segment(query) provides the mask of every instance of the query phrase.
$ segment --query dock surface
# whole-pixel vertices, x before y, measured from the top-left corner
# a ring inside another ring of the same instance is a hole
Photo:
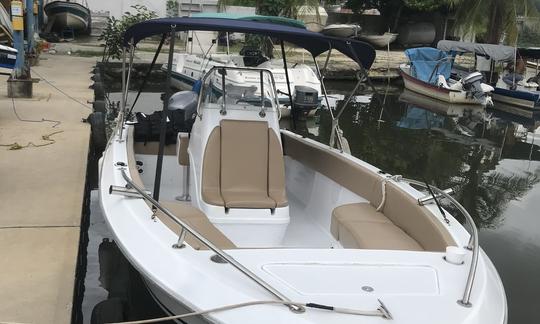
[[[83,203],[90,135],[90,125],[80,122],[92,111],[87,101],[93,98],[93,91],[87,87],[91,84],[90,73],[96,59],[65,56],[43,55],[38,66],[32,67],[32,77],[41,79],[34,87],[33,99],[7,99],[7,76],[0,76],[0,213],[0,322],[33,323],[71,323],[71,318]],[[48,120],[41,122],[20,121],[15,113],[13,103],[20,119],[37,121]]]

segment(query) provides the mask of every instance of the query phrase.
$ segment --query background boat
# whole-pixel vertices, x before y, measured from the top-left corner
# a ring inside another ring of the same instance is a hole
[[[322,33],[326,35],[340,37],[350,37],[355,36],[361,31],[361,27],[359,25],[351,24],[332,24],[323,28]]]
[[[2,4],[0,2],[0,44],[10,44],[13,40],[13,29],[9,13],[6,10]]]
[[[53,30],[58,31],[62,31],[67,28],[70,28],[77,31],[87,33],[90,31],[91,19],[90,11],[86,0],[66,1],[48,0],[44,6],[44,10],[48,18],[46,29],[47,33]]]
[[[358,39],[366,41],[373,45],[377,47],[385,47],[387,46],[396,40],[398,34],[394,33],[387,32],[381,35],[362,35],[362,34],[358,36]]]

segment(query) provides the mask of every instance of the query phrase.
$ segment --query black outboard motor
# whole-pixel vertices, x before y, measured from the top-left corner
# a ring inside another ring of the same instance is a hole
[[[195,119],[198,101],[198,96],[196,92],[192,91],[180,91],[172,95],[169,101],[169,118],[172,123],[173,129],[178,132],[190,132]]]
[[[310,87],[304,86],[295,86],[293,97],[293,106],[291,111],[291,115],[293,123],[297,131],[301,131],[306,122],[308,114],[313,110],[317,108],[319,104],[318,97],[318,91]]]
[[[462,78],[462,82],[464,90],[471,93],[472,97],[480,101],[483,100],[486,95],[483,90],[481,86],[482,81],[483,79],[483,75],[479,72],[474,72]]]

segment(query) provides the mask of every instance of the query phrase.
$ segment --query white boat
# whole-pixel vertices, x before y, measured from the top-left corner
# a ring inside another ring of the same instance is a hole
[[[353,24],[331,24],[324,27],[321,32],[326,35],[338,37],[346,37],[344,38],[350,37],[357,36],[360,31],[361,31],[361,27],[359,25]]]
[[[64,1],[58,0],[47,0],[44,6],[44,10],[47,16],[47,23],[46,30],[50,31],[55,30],[60,32],[66,28],[71,28],[74,30],[89,33],[91,25],[91,16],[87,1],[83,0]]]
[[[478,72],[474,72],[466,76],[459,80],[456,80],[450,77],[452,57],[447,55],[445,52],[432,48],[414,48],[404,51],[409,58],[410,64],[400,64],[400,73],[403,78],[405,88],[410,90],[436,99],[455,104],[492,105],[490,94],[493,90],[492,87],[481,82],[483,78],[482,74]]]
[[[6,73],[10,74],[12,69],[14,69],[16,61],[18,51],[14,48],[2,45],[0,45],[0,72],[2,73]]]
[[[173,86],[179,89],[183,89],[190,88],[199,80],[211,69],[217,66],[240,67],[253,67],[268,70],[273,74],[280,102],[285,103],[289,103],[288,92],[288,87],[283,64],[276,60],[271,60],[264,57],[261,51],[257,49],[250,49],[241,53],[245,55],[223,54],[210,54],[205,57],[197,54],[177,53],[174,55],[172,67],[172,82]],[[293,93],[296,86],[305,86],[316,90],[318,94],[321,94],[321,85],[312,68],[304,64],[298,64],[288,69],[289,83]],[[245,88],[246,96],[255,93],[260,88],[260,80],[253,78],[239,71],[231,71],[226,77],[227,81],[231,84],[239,88]],[[167,71],[167,64],[163,64],[162,70]]]
[[[370,35],[362,34],[358,35],[358,39],[366,41],[375,46],[380,48],[385,47],[394,42],[397,38],[398,34],[394,33],[386,32],[384,34],[380,35]]]
[[[164,110],[195,107],[192,114],[183,113],[194,121],[189,133],[177,133],[177,144],[166,145],[165,136],[156,141],[136,141],[139,125],[126,118],[125,96],[116,127],[100,162],[100,202],[106,222],[121,251],[139,272],[156,300],[167,313],[187,323],[338,323],[455,324],[462,323],[505,324],[507,310],[504,288],[493,264],[478,245],[478,234],[472,218],[447,192],[431,187],[434,192],[450,199],[464,215],[470,226],[471,234],[448,212],[436,207],[439,197],[420,192],[411,186],[424,184],[388,174],[369,164],[342,151],[279,128],[279,105],[272,74],[264,68],[213,67],[202,79],[200,92],[180,92],[164,102]],[[373,47],[354,40],[342,40],[303,30],[280,26],[275,28],[256,22],[241,22],[232,27],[219,19],[172,18],[152,20],[134,25],[125,32],[124,45],[136,44],[144,37],[168,33],[173,28],[180,30],[224,30],[265,34],[306,49],[316,56],[333,46],[368,70],[374,59]],[[229,83],[225,77],[236,70],[258,78],[262,85],[257,101],[247,100],[236,92],[228,93]],[[341,144],[341,131],[335,118],[332,130]],[[123,85],[123,94],[129,87],[129,79]],[[169,53],[170,61],[174,52],[174,40]],[[215,83],[221,83],[221,91],[215,91]]]

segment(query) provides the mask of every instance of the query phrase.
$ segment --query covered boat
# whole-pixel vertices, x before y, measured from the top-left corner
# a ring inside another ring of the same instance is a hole
[[[67,28],[84,33],[90,33],[91,23],[91,14],[86,0],[69,0],[65,1],[59,0],[45,0],[44,10],[47,16],[47,22],[46,31],[50,31],[55,30],[61,32]]]
[[[473,53],[484,58],[488,61],[488,66],[487,73],[494,67],[495,63],[515,63],[516,57],[520,57],[537,60],[540,59],[540,49],[534,48],[517,48],[509,46],[489,44],[474,43],[451,41],[440,41],[437,46],[440,50],[457,52],[462,53]],[[496,85],[492,95],[493,101],[505,104],[500,106],[507,112],[506,105],[511,105],[521,109],[529,110],[529,113],[525,113],[526,115],[540,113],[540,92],[538,88],[538,77],[534,84],[524,81],[515,82],[515,86],[506,84],[502,78],[493,81]],[[498,109],[497,105],[495,105],[494,109]],[[493,63],[489,67],[489,62]]]
[[[471,216],[445,191],[429,186],[431,194],[420,192],[410,184],[427,187],[424,183],[391,175],[343,151],[342,135],[337,118],[341,113],[330,110],[335,148],[279,128],[279,105],[272,73],[265,69],[219,66],[209,70],[203,78],[199,90],[166,95],[158,140],[140,132],[147,128],[127,110],[126,99],[130,73],[123,73],[122,107],[117,124],[100,163],[100,202],[106,222],[120,249],[141,275],[155,299],[172,318],[187,323],[389,323],[444,324],[469,323],[506,324],[506,300],[503,286],[494,266],[479,246],[477,231]],[[171,18],[150,20],[130,27],[124,35],[124,67],[128,48],[132,63],[135,45],[145,37],[162,34],[162,39],[183,30],[211,30],[269,35],[282,44],[288,42],[305,49],[314,57],[335,49],[354,60],[366,76],[376,54],[370,45],[354,40],[330,37],[296,28],[259,22],[216,19]],[[250,101],[231,88],[225,78],[232,71],[241,71],[259,79],[261,86]],[[442,196],[456,205],[469,223],[471,234],[448,212],[437,206]],[[294,99],[293,111],[314,98]],[[172,64],[175,37],[171,37],[168,61]],[[318,77],[323,80],[318,64],[314,61]],[[221,83],[221,91],[214,91],[216,83]]]
[[[474,72],[465,76],[459,80],[450,78],[454,57],[444,51],[428,47],[408,49],[404,52],[409,60],[409,64],[404,64],[400,65],[400,73],[404,79],[405,88],[436,99],[451,103],[486,105],[491,104],[491,99],[489,93],[494,89],[486,84],[481,83],[483,77],[479,72]]]

